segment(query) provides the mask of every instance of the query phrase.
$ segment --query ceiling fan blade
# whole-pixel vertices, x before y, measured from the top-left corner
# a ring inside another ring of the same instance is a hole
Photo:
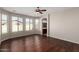
[[[38,6],[37,9],[36,8],[35,12],[39,12],[40,14],[44,14],[41,12],[46,11],[48,10],[44,9],[40,10],[40,8]]]
[[[46,11],[44,8],[43,10],[39,10],[42,11]]]
[[[40,11],[39,12],[40,14],[44,14]]]

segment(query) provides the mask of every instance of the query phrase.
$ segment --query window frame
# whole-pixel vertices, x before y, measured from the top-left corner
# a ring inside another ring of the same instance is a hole
[[[8,31],[8,14],[2,12],[1,15],[1,33],[3,34],[7,34],[9,30]],[[5,22],[7,23],[6,26],[7,26],[6,29],[7,29],[5,33],[3,33],[2,23],[3,19],[2,20],[2,15],[6,15],[6,19]]]
[[[29,18],[26,18],[25,19],[25,31],[30,31],[30,20]],[[27,23],[28,21],[28,27],[27,25],[26,27]],[[26,28],[27,26],[29,29]],[[27,19],[29,20],[27,21],[26,22]]]
[[[24,25],[23,24],[25,22],[23,21],[23,17],[20,17],[20,16],[15,16],[14,15],[11,17],[11,21],[14,21],[12,20],[12,17],[17,17],[16,22],[17,23],[17,31],[14,32],[21,32],[24,31],[23,28]],[[19,30],[19,25],[18,24],[19,24],[18,21],[20,21],[19,18],[21,18],[22,19],[22,25],[23,25],[22,27],[22,30],[21,31]],[[11,23],[11,24],[13,24]],[[13,31],[11,30],[13,32]],[[12,29],[12,28],[11,28]]]
[[[15,20],[12,20],[12,17],[17,17],[16,21],[17,20],[18,20],[18,17],[16,16],[11,16],[11,20],[12,22],[11,23],[12,27],[11,28],[11,32],[18,32],[18,24],[17,27],[17,31],[13,31],[13,21]],[[16,22],[16,23],[17,23],[18,22]]]
[[[38,30],[39,22],[40,22],[39,19],[35,19],[35,29]],[[36,23],[36,20],[38,20],[38,23]]]
[[[29,30],[33,30],[33,19],[31,18],[29,22],[30,22],[29,25],[30,26]],[[32,28],[31,26],[32,24]]]
[[[19,32],[23,31],[23,25],[24,27],[23,22],[24,24],[23,19],[22,17],[18,17],[19,22],[21,22],[22,26],[22,30],[19,29],[20,24],[19,26],[18,24],[18,30]],[[21,18],[22,21],[20,21]],[[19,20],[19,18],[20,18],[20,19]]]

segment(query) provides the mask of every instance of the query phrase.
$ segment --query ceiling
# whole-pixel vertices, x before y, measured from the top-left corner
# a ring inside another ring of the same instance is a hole
[[[35,11],[36,7],[3,7],[3,9],[4,9],[11,12],[16,13],[27,15],[31,16],[38,17],[42,16],[43,14],[36,13]],[[40,7],[40,9],[46,9],[47,11],[43,13],[45,14],[49,14],[55,12],[63,11],[67,9],[69,9],[69,7]]]

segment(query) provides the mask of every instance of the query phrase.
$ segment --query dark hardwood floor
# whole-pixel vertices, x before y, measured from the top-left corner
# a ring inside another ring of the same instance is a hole
[[[29,35],[31,36],[26,36],[22,37],[9,39],[5,41],[2,42],[0,46],[0,51],[3,52],[74,52],[79,51],[79,44],[77,44],[65,41],[58,39],[47,37],[40,35]]]

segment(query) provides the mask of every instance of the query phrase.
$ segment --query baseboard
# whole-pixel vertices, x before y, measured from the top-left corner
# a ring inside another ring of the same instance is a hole
[[[76,44],[78,44],[79,46],[79,43],[70,41],[65,39],[66,40],[64,40],[60,38],[49,36],[47,37],[53,38],[57,40],[59,40],[71,43]]]
[[[23,37],[27,37],[35,35],[42,35],[40,34],[30,34],[28,35],[20,36],[7,39],[1,41],[0,44],[4,41],[6,41],[10,39],[20,38]]]

